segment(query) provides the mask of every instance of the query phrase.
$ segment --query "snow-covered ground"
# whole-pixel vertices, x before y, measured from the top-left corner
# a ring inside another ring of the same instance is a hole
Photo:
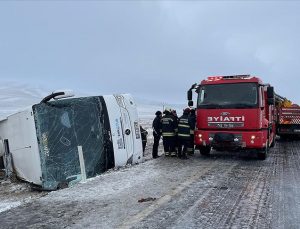
[[[31,190],[30,185],[24,182],[18,181],[14,179],[2,179],[4,180],[0,180],[0,213],[19,206],[23,204],[31,202],[31,201],[41,197],[42,196],[47,195],[47,192],[39,192]]]
[[[253,154],[219,152],[213,151],[211,157],[203,157],[197,153],[188,160],[183,160],[163,156],[157,159],[148,160],[143,163],[107,172],[97,177],[69,188],[34,197],[30,200],[21,201],[20,205],[4,211],[0,215],[1,227],[6,228],[109,228],[299,228],[300,222],[300,191],[299,165],[300,157],[299,142],[280,142],[271,151],[267,160],[259,162]],[[151,145],[147,149],[147,156],[151,151]]]

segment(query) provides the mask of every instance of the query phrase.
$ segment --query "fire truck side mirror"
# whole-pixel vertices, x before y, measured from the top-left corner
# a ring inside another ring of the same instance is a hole
[[[188,101],[191,101],[192,99],[192,90],[190,89],[189,91],[188,89],[187,96]]]
[[[267,104],[270,105],[274,105],[275,103],[275,102],[274,98],[268,98],[267,100]]]
[[[188,106],[191,107],[193,107],[193,101],[191,100],[188,101]]]
[[[267,98],[269,99],[273,99],[273,101],[275,96],[274,91],[274,87],[268,87],[267,90]]]
[[[275,99],[274,88],[272,87],[268,87],[267,90],[267,104],[270,105],[274,105],[275,101]]]

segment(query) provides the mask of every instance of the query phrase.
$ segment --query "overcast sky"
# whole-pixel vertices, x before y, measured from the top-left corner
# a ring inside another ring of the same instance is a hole
[[[294,1],[245,1],[193,1],[187,2],[171,1],[42,1],[0,1],[0,83],[4,85],[14,80],[31,88],[42,88],[45,92],[63,88],[70,88],[76,92],[94,95],[128,92],[140,98],[169,103],[186,103],[186,90],[195,82],[199,82],[210,75],[248,74],[260,76],[265,82],[273,84],[277,92],[295,102],[300,103],[299,83],[300,69],[300,2]]]

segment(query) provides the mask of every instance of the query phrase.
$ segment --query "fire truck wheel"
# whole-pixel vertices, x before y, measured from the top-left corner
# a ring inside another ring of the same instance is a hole
[[[259,160],[265,160],[267,158],[269,147],[265,147],[265,148],[259,151],[258,150],[257,156]]]
[[[275,145],[275,135],[272,140],[272,142],[270,146],[270,148],[274,147]]]
[[[201,155],[205,155],[205,156],[210,154],[211,148],[210,146],[199,146],[200,153]]]
[[[289,138],[288,137],[287,135],[278,135],[280,136],[280,140],[285,141]]]

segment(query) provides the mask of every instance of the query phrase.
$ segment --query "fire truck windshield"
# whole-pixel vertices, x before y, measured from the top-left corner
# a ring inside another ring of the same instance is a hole
[[[258,106],[258,85],[255,83],[237,83],[233,84],[226,84],[206,85],[202,85],[199,89],[198,94],[199,92],[198,99],[198,108],[212,108],[210,109],[217,108],[253,108]]]

